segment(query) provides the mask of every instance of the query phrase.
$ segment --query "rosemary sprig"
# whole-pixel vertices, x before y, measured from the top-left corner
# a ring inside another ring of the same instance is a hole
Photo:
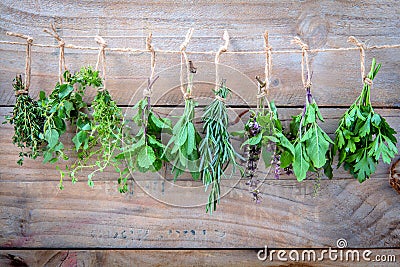
[[[242,169],[236,161],[236,157],[241,158],[241,157],[234,149],[231,143],[229,134],[227,130],[228,124],[228,118],[227,109],[223,99],[225,100],[230,91],[226,86],[223,80],[218,90],[213,90],[216,96],[216,98],[205,109],[202,119],[204,123],[203,129],[205,136],[203,140],[201,141],[199,149],[201,157],[200,164],[200,170],[202,170],[202,175],[203,183],[206,187],[206,191],[211,184],[211,189],[206,207],[206,212],[210,212],[215,211],[220,199],[220,186],[221,178],[227,177],[225,170],[230,162],[233,165],[232,174],[235,172],[236,168]]]
[[[12,116],[6,116],[3,123],[9,123],[14,125],[14,134],[11,141],[18,146],[21,150],[19,153],[19,159],[17,162],[18,165],[23,165],[24,156],[26,157],[34,159],[41,154],[41,147],[45,142],[40,138],[40,134],[43,130],[44,118],[42,108],[26,93],[19,93],[26,91],[25,86],[22,81],[21,74],[14,79],[13,87],[16,93],[16,102],[13,109]]]
[[[340,119],[338,127],[336,131],[335,145],[333,146],[332,153],[339,152],[339,159],[338,168],[342,163],[347,170],[361,183],[370,177],[375,171],[377,163],[381,157],[384,163],[389,164],[398,152],[396,145],[397,141],[395,136],[396,132],[386,121],[383,117],[374,111],[370,99],[370,93],[372,82],[379,70],[381,66],[380,64],[376,65],[376,61],[374,57],[371,65],[371,69],[365,80],[361,94]]]

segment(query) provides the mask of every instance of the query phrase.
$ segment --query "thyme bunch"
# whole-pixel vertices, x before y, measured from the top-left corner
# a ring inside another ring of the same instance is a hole
[[[13,87],[16,94],[16,102],[13,108],[12,116],[6,115],[4,123],[9,123],[14,126],[14,134],[11,141],[20,148],[19,157],[17,164],[21,166],[23,163],[24,157],[35,159],[41,154],[41,147],[45,142],[40,137],[40,135],[43,130],[44,120],[42,108],[29,96],[24,83],[22,81],[21,74],[14,79]]]
[[[211,184],[211,189],[206,207],[206,212],[210,212],[215,211],[220,199],[220,186],[221,178],[227,177],[225,170],[230,162],[233,165],[232,174],[236,171],[236,168],[242,169],[236,161],[236,158],[242,158],[234,149],[230,140],[230,136],[227,129],[228,125],[228,118],[227,109],[224,101],[231,90],[227,88],[224,80],[218,90],[213,90],[216,97],[205,109],[202,120],[204,122],[203,129],[205,136],[201,142],[199,148],[201,160],[200,161],[200,169],[202,172],[203,183],[206,187],[206,191]]]

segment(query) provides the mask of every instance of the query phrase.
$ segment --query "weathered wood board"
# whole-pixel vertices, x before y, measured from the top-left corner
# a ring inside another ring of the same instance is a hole
[[[135,189],[127,195],[118,194],[115,174],[110,169],[96,177],[93,190],[86,185],[84,173],[76,186],[67,182],[64,192],[57,190],[58,174],[53,165],[44,165],[39,161],[27,160],[22,168],[16,165],[19,150],[10,142],[13,131],[11,125],[0,125],[0,248],[53,248],[193,248],[290,247],[335,247],[337,238],[345,238],[350,247],[382,248],[374,252],[390,253],[390,248],[400,247],[400,196],[388,184],[389,165],[380,164],[375,175],[361,185],[342,169],[336,170],[333,180],[322,179],[319,195],[313,198],[313,181],[298,183],[292,175],[276,180],[265,170],[259,171],[264,178],[261,189],[263,201],[259,206],[253,203],[244,181],[237,176],[223,182],[226,193],[213,216],[205,214],[204,204],[207,194],[196,183],[185,177],[173,186],[168,168],[161,174],[134,174]],[[351,34],[370,45],[400,44],[400,5],[396,0],[376,1],[251,1],[211,1],[198,2],[156,1],[19,1],[3,0],[0,4],[0,40],[21,41],[5,35],[8,30],[33,36],[36,44],[58,44],[42,30],[53,22],[67,44],[96,47],[94,36],[102,35],[110,47],[145,48],[145,36],[152,31],[155,49],[178,51],[188,28],[196,29],[187,49],[189,57],[198,69],[194,79],[194,95],[203,106],[210,101],[215,77],[214,54],[196,54],[195,51],[216,51],[223,44],[222,35],[225,28],[232,37],[227,51],[263,51],[263,31],[268,30],[273,50],[299,49],[289,42],[298,35],[313,48],[353,47],[346,40]],[[323,52],[311,54],[313,93],[326,120],[323,127],[332,137],[340,116],[355,99],[361,90],[359,51]],[[175,265],[176,253],[164,251],[109,252],[57,251],[5,251],[0,253],[0,265],[12,265],[12,255],[19,257],[29,266],[57,265],[66,266],[68,260],[89,265],[125,265],[129,263],[166,266]],[[116,101],[131,115],[130,107],[142,96],[142,90],[150,71],[150,55],[144,52],[127,54],[107,51],[107,85]],[[227,103],[232,107],[232,120],[245,109],[256,104],[255,75],[264,75],[264,54],[225,54],[221,55],[220,77],[226,78],[234,93]],[[374,56],[383,66],[375,80],[371,95],[373,104],[395,129],[400,133],[400,64],[400,49],[367,50],[366,66]],[[274,54],[270,96],[276,102],[282,119],[286,122],[301,110],[304,100],[300,68],[301,54]],[[160,113],[179,114],[183,103],[179,87],[180,54],[156,53],[156,72],[161,76],[154,87],[152,102]],[[0,118],[9,113],[15,100],[11,85],[15,74],[24,72],[25,46],[0,44]],[[31,95],[36,97],[41,89],[49,93],[58,80],[58,49],[33,46]],[[200,251],[181,251],[182,265],[197,266],[229,264],[233,266],[259,265],[255,251],[224,252]],[[67,67],[74,72],[84,65],[96,65],[97,51],[65,49]],[[89,89],[88,102],[96,92]],[[240,121],[230,129],[242,125]],[[399,257],[398,250],[391,250]]]

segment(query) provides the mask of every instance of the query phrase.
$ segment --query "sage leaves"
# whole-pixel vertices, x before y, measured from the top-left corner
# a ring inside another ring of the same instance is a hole
[[[242,158],[234,149],[230,140],[230,136],[227,130],[228,124],[228,118],[227,109],[224,101],[229,93],[230,91],[225,85],[225,81],[223,81],[218,89],[214,91],[216,97],[205,109],[202,119],[204,123],[203,128],[205,135],[199,146],[201,160],[200,163],[200,170],[202,170],[202,175],[203,183],[206,187],[206,189],[211,186],[208,202],[206,206],[206,212],[210,212],[215,211],[220,198],[220,187],[221,179],[226,178],[225,170],[229,164],[232,164],[232,174],[237,168],[241,168],[236,161],[236,157]]]
[[[327,134],[322,129],[318,124],[318,121],[324,121],[317,105],[310,92],[310,88],[308,86],[307,91],[306,103],[302,113],[294,117],[290,125],[291,131],[295,138],[293,142],[294,150],[294,156],[292,165],[293,167],[293,171],[298,181],[303,181],[306,177],[308,171],[317,172],[326,165],[327,162],[330,162],[329,146],[334,143]],[[328,167],[324,168],[326,176],[331,177],[331,173]]]
[[[11,141],[18,146],[21,150],[19,153],[19,160],[17,161],[18,165],[22,165],[25,156],[26,157],[34,159],[41,154],[41,147],[44,142],[40,137],[43,130],[44,118],[42,109],[28,94],[22,81],[21,74],[14,79],[13,87],[16,94],[16,102],[13,109],[12,116],[6,116],[6,121],[3,123],[11,123],[14,127],[14,134]],[[55,136],[49,139],[54,146],[56,142]]]
[[[389,164],[398,152],[396,145],[397,141],[395,137],[396,132],[386,121],[383,117],[374,111],[370,101],[370,93],[372,82],[379,70],[381,66],[380,64],[376,65],[376,60],[372,59],[371,69],[365,80],[361,94],[340,119],[336,133],[335,144],[333,148],[333,153],[339,152],[339,158],[338,167],[343,164],[344,168],[347,170],[361,183],[370,177],[375,171],[377,163],[381,157],[383,162]]]

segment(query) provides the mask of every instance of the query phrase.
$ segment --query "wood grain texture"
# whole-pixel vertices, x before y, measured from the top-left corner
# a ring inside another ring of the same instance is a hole
[[[57,190],[58,174],[53,165],[43,165],[39,161],[27,160],[22,168],[16,165],[18,150],[11,142],[12,126],[0,125],[0,248],[53,248],[189,248],[294,247],[335,247],[337,238],[346,238],[349,247],[382,247],[373,253],[394,254],[400,259],[399,250],[389,250],[400,245],[400,197],[388,184],[388,165],[379,164],[373,177],[361,185],[342,169],[336,170],[332,182],[323,178],[318,196],[313,197],[314,183],[310,179],[299,184],[293,176],[284,176],[277,181],[265,170],[260,170],[263,203],[254,205],[245,182],[237,176],[223,182],[223,196],[216,212],[211,216],[205,213],[204,202],[208,197],[200,183],[185,177],[173,184],[167,167],[161,174],[134,174],[134,185],[129,194],[118,194],[115,174],[109,169],[95,178],[94,189],[87,187],[84,172],[75,186],[67,182],[64,192]],[[8,30],[34,36],[34,43],[58,44],[42,30],[52,21],[67,43],[84,46],[96,46],[94,35],[102,35],[110,47],[145,48],[145,35],[153,31],[155,49],[179,49],[188,28],[193,27],[195,31],[186,51],[216,51],[222,43],[223,30],[227,29],[231,37],[229,51],[263,50],[262,32],[269,30],[272,49],[298,49],[289,42],[298,35],[313,48],[352,47],[346,41],[351,34],[370,45],[400,44],[400,7],[396,0],[372,1],[254,1],[250,3],[241,1],[151,1],[26,1],[3,0],[0,4],[0,40],[17,41],[4,33]],[[258,262],[255,251],[179,251],[179,255],[170,251],[66,251],[0,251],[0,265],[39,266],[130,266],[134,265],[171,266],[293,266],[292,263]],[[311,54],[313,93],[326,120],[323,128],[332,136],[340,116],[359,94],[362,85],[359,70],[359,51]],[[107,68],[108,86],[117,103],[123,107],[132,106],[142,95],[142,90],[150,71],[150,55],[146,53],[128,54],[107,51]],[[227,103],[235,108],[230,109],[232,122],[246,107],[256,105],[254,76],[264,74],[264,55],[222,54],[220,72],[234,92]],[[398,84],[400,77],[400,49],[367,51],[367,67],[373,56],[383,65],[375,80],[371,95],[373,104],[395,129],[400,133],[400,88]],[[304,97],[300,73],[301,54],[274,54],[270,98],[278,104],[281,119],[287,123],[291,116],[300,112]],[[156,54],[156,70],[161,77],[154,86],[152,102],[161,114],[181,114],[183,101],[179,88],[180,59],[178,54]],[[0,44],[0,118],[9,113],[15,100],[11,85],[13,77],[24,70],[25,47]],[[33,47],[31,95],[37,97],[40,90],[50,92],[58,79],[58,49]],[[215,77],[214,55],[188,54],[198,69],[195,79],[194,95],[201,105],[209,103]],[[81,66],[95,64],[98,51],[65,50],[67,68],[75,72]],[[323,266],[348,266],[348,263],[324,262]],[[95,92],[89,88],[87,100],[91,101]],[[240,120],[229,129],[237,129],[244,124]],[[304,263],[304,266],[319,266],[319,263]],[[387,263],[373,266],[392,266]],[[73,136],[70,130],[66,137]]]
[[[363,260],[362,255],[360,261],[342,261],[338,260],[334,261],[329,260],[329,256],[325,256],[323,261],[304,261],[292,262],[278,261],[275,256],[272,261],[261,261],[257,259],[258,250],[208,250],[204,251],[194,250],[108,250],[98,250],[84,251],[80,250],[50,251],[26,251],[22,250],[14,251],[2,251],[0,255],[0,264],[15,266],[58,266],[62,267],[73,266],[173,266],[177,267],[182,266],[264,266],[347,266],[365,266],[372,263],[375,267],[382,266],[396,266],[396,262],[391,261],[381,262],[375,261],[375,256],[386,256],[386,258],[393,256],[397,259],[400,257],[400,251],[392,249],[372,249],[372,255],[368,257],[376,262],[367,261]],[[321,250],[316,249],[316,255],[321,255]],[[290,250],[286,250],[286,258]],[[300,255],[304,250],[298,250]],[[366,250],[360,250],[360,255]]]

